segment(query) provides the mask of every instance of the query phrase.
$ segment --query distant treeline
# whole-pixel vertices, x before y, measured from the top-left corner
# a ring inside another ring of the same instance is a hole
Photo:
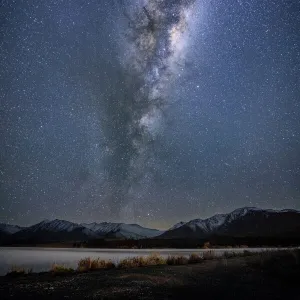
[[[242,246],[255,247],[279,247],[300,246],[300,237],[239,237],[217,236],[213,236],[205,239],[160,239],[152,238],[154,239],[131,240],[108,240],[100,239],[87,241],[84,245],[86,247],[113,248],[188,248],[219,247],[238,247]]]
[[[33,239],[29,239],[17,241],[10,241],[8,240],[0,242],[2,246],[38,246],[61,247],[68,247],[107,248],[119,248],[130,249],[134,248],[138,249],[147,248],[202,248],[235,247],[285,247],[300,246],[300,237],[243,237],[215,236],[201,239],[166,239],[156,238],[136,240],[130,239],[96,239],[85,241],[59,241],[55,240],[43,241]]]

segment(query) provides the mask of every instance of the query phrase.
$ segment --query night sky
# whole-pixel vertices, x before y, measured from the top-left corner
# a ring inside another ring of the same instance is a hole
[[[241,206],[255,206],[263,208],[300,208],[300,2],[296,0],[113,0],[1,0],[0,5],[0,135],[0,222],[30,225],[45,219],[58,218],[76,222],[118,221],[159,228],[167,228],[177,222],[230,211]]]

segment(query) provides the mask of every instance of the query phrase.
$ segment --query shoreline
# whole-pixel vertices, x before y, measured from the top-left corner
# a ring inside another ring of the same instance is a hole
[[[74,273],[59,276],[48,273],[32,274],[27,276],[15,277],[4,276],[0,278],[0,291],[3,299],[64,299],[180,299],[192,299],[207,298],[216,299],[224,296],[233,299],[293,299],[298,299],[300,291],[299,281],[300,271],[300,253],[298,249],[293,251],[272,252],[242,257],[222,258],[207,260],[195,264],[150,266],[133,268],[117,268],[106,270],[99,270],[90,272]]]
[[[255,256],[274,255],[286,252],[296,252],[300,249],[299,248],[274,248],[270,249],[266,248],[260,248],[259,251],[250,251],[253,250],[258,250],[253,248],[247,249],[238,249],[241,251],[234,251],[226,249],[200,249],[195,249],[185,250],[190,254],[176,254],[176,249],[174,249],[174,254],[163,255],[160,251],[153,251],[146,255],[128,256],[121,259],[116,263],[111,259],[104,259],[100,257],[95,258],[87,257],[80,259],[77,263],[77,268],[73,268],[66,264],[58,264],[54,262],[49,270],[40,272],[33,272],[31,268],[27,268],[16,265],[12,265],[11,269],[4,275],[0,275],[0,277],[10,277],[31,276],[43,274],[62,275],[79,274],[85,272],[92,272],[110,269],[130,269],[136,267],[146,267],[162,265],[184,265],[200,263],[209,260],[220,260],[224,259],[246,257]],[[64,249],[70,251],[67,247]],[[135,252],[144,252],[138,250]]]

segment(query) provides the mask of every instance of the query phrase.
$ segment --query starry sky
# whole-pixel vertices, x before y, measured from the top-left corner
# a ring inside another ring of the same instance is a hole
[[[76,222],[109,221],[135,223],[156,228],[167,228],[177,222],[227,212],[242,206],[255,206],[263,208],[300,208],[300,2],[294,0],[79,0],[1,0],[0,5],[0,135],[0,222],[30,225],[45,219],[58,218]]]

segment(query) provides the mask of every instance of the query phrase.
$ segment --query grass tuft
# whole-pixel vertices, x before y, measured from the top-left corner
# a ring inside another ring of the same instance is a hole
[[[141,256],[142,257],[131,257],[125,258],[119,261],[118,267],[123,269],[130,268],[142,267],[147,265],[147,263],[146,258]]]
[[[132,257],[125,258],[123,259],[119,262],[118,267],[123,269],[126,268],[131,268],[148,266],[163,265],[167,263],[166,259],[156,253],[152,253],[152,254],[148,256]]]
[[[81,272],[90,270],[91,268],[92,261],[90,257],[86,257],[88,258],[84,258],[80,260],[79,259],[77,270]]]
[[[160,255],[157,253],[154,253],[150,254],[147,258],[146,256],[147,265],[163,265],[167,263],[165,258]]]
[[[116,267],[114,263],[110,260],[106,261],[107,260],[99,259],[99,258],[91,261],[91,265],[90,269],[92,270],[107,269],[112,269]]]
[[[189,262],[187,263],[192,264],[203,262],[203,257],[202,257],[199,255],[195,253],[193,253],[189,256],[188,261]]]
[[[67,273],[73,273],[74,271],[74,269],[70,267],[64,265],[54,264],[53,264],[51,268],[51,272],[56,274]]]
[[[27,275],[32,273],[32,269],[26,269],[23,267],[18,266],[14,265],[13,265],[7,273],[6,276],[20,276]]]
[[[180,255],[182,256],[171,255],[169,256],[168,257],[166,261],[168,265],[183,265],[188,264],[189,261],[187,257]]]
[[[95,259],[92,259],[89,257],[82,259],[78,262],[78,265],[77,270],[80,272],[85,272],[93,270],[108,269],[110,269],[115,268],[115,264],[110,260],[107,261],[99,258]]]

